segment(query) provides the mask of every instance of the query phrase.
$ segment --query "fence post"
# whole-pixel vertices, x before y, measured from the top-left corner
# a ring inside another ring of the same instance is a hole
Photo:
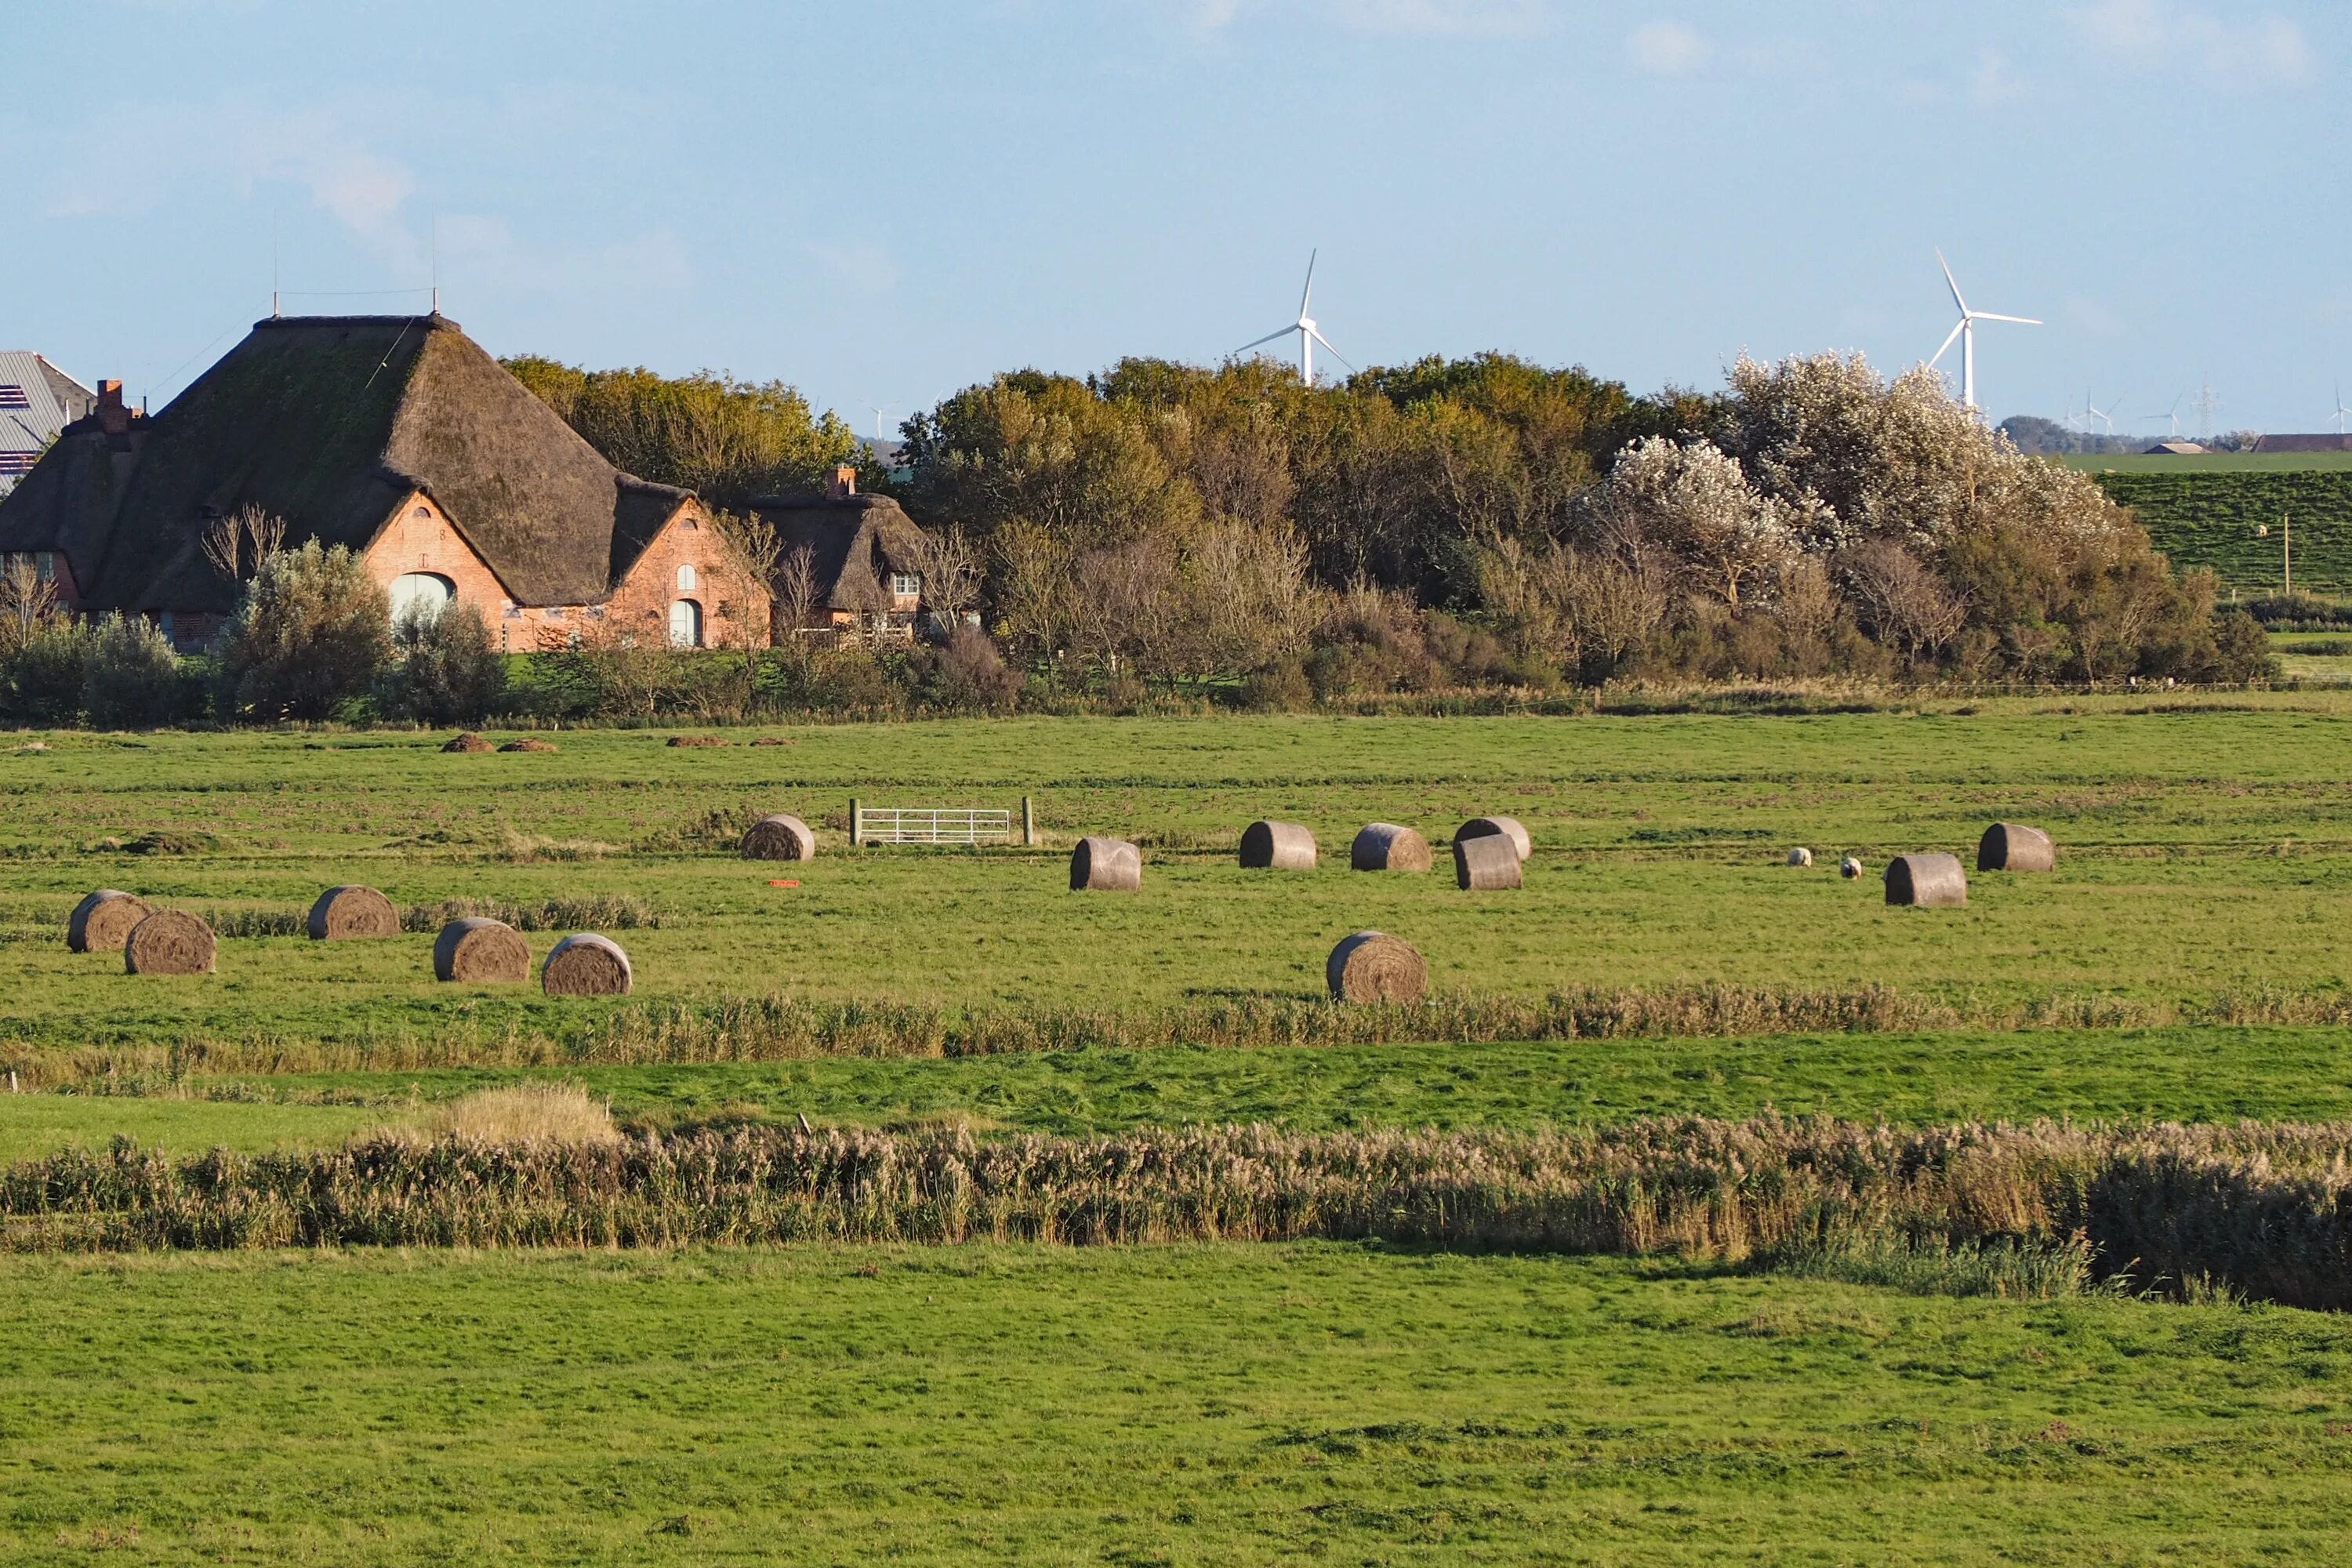
[[[1036,841],[1034,817],[1032,798],[1026,795],[1021,798],[1023,843],[1025,847],[1034,847]]]
[[[861,806],[858,797],[851,797],[849,812],[849,841],[854,847],[862,842],[861,830]]]

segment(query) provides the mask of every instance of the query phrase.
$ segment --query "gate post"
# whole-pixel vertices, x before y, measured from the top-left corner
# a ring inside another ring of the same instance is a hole
[[[1022,841],[1024,847],[1034,847],[1036,841],[1034,817],[1032,798],[1024,795],[1022,798]]]
[[[858,797],[851,797],[849,812],[849,840],[853,847],[862,843],[861,805]]]

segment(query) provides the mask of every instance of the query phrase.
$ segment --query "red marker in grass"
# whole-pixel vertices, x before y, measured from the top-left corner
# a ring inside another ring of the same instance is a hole
[[[797,879],[771,879],[768,882],[769,886],[778,888],[796,888],[801,885]]]

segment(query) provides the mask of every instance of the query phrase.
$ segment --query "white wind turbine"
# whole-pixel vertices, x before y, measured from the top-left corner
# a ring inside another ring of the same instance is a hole
[[[2101,409],[2093,404],[2090,395],[2086,390],[2084,409],[2086,432],[2090,419],[2098,419],[2108,435],[2114,434],[2114,416],[2120,411],[2121,394],[2111,399],[2108,408]]]
[[[1947,264],[1938,248],[1937,256],[1954,301],[1960,312],[1960,319],[1927,364],[1932,368],[1950,348],[1956,339],[1962,342],[1962,400],[1965,407],[1977,408],[1974,392],[1974,328],[1978,321],[1988,321],[2036,325],[2044,324],[2037,319],[1969,310]]]
[[[2346,406],[2341,395],[2341,385],[2340,381],[2336,383],[2336,405],[2334,412],[2336,432],[2340,435],[2346,433],[2346,422],[2347,416],[2352,416],[2352,407]]]
[[[2178,409],[2184,395],[2177,395],[2173,404],[2165,416],[2168,423],[2169,430],[2168,439],[2176,441],[2179,439],[2179,435]]]
[[[1320,332],[1316,322],[1308,314],[1311,299],[1312,278],[1317,252],[1311,250],[1298,316],[1295,322],[1242,346],[1235,353],[1236,356],[1296,331],[1299,336],[1300,372],[1303,383],[1310,387],[1315,384],[1312,352],[1314,344],[1319,343],[1337,360],[1352,371],[1356,368],[1343,358]]]

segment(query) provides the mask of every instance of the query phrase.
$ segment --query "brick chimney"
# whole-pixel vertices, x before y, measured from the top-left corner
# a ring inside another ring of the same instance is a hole
[[[841,464],[835,468],[829,489],[829,497],[834,500],[846,500],[856,494],[856,470],[854,465]]]
[[[127,433],[131,416],[125,405],[122,395],[122,382],[109,378],[99,383],[96,412],[102,429],[108,436],[121,436]]]

